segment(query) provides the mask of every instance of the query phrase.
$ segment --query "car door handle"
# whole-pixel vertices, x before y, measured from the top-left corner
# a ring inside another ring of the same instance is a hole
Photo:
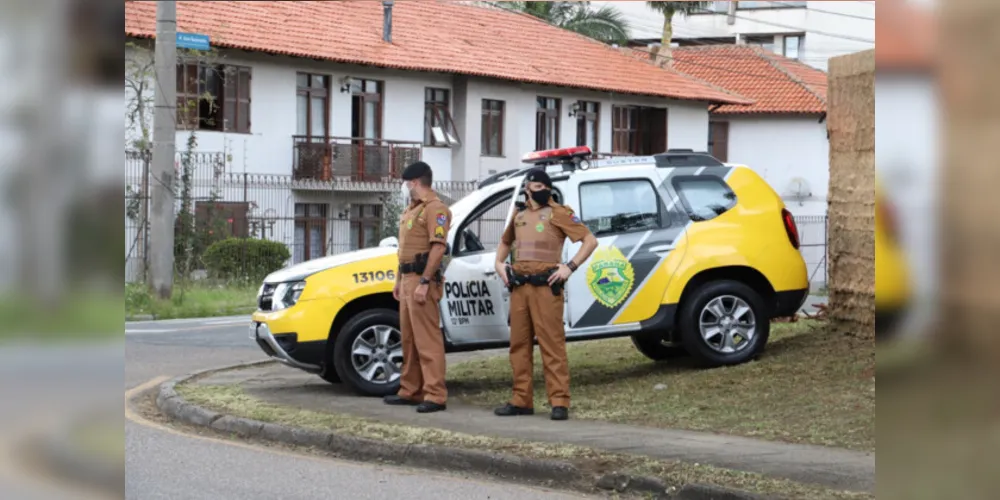
[[[651,247],[648,252],[655,253],[659,253],[668,251],[673,249],[675,247],[672,245],[659,245],[661,246]]]
[[[485,276],[490,277],[494,276],[497,274],[495,270],[488,270],[483,273]]]

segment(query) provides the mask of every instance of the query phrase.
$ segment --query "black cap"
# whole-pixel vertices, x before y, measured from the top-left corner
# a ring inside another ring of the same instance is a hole
[[[402,180],[414,180],[425,176],[432,171],[431,167],[426,163],[422,161],[418,161],[406,167],[401,176]]]
[[[543,183],[546,187],[551,188],[552,186],[552,182],[550,177],[543,168],[537,168],[530,170],[527,176],[527,182],[538,182]]]

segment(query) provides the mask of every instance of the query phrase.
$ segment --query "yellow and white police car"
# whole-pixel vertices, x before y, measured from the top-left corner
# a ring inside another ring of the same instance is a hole
[[[441,305],[441,325],[448,352],[501,348],[509,344],[508,292],[493,268],[497,244],[518,203],[524,202],[523,184],[526,171],[542,164],[551,176],[555,201],[571,206],[599,240],[599,248],[565,283],[565,321],[568,342],[627,336],[645,356],[659,361],[685,351],[709,366],[738,364],[754,358],[767,344],[771,318],[794,315],[805,301],[809,287],[806,266],[800,253],[798,231],[780,196],[757,174],[746,166],[721,163],[711,155],[676,150],[654,156],[596,159],[586,147],[534,152],[525,157],[525,168],[491,177],[480,184],[477,190],[450,206],[453,216],[447,255],[442,265],[446,283]],[[392,394],[398,390],[402,354],[397,303],[391,295],[398,263],[394,244],[317,259],[274,272],[262,284],[249,335],[268,356],[332,382],[343,382],[364,396]],[[564,261],[574,255],[579,245],[566,241]]]

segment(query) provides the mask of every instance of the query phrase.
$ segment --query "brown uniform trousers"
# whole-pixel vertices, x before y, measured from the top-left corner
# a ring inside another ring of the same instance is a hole
[[[570,378],[566,350],[564,319],[564,294],[554,295],[550,287],[525,285],[514,288],[511,294],[510,305],[510,361],[513,373],[513,395],[511,404],[524,408],[533,408],[533,340],[537,338],[541,351],[548,401],[552,407],[562,406],[568,408],[570,400],[569,387]],[[514,273],[528,275],[542,273],[560,264],[564,240],[568,237],[576,243],[590,233],[568,207],[551,202],[548,206],[538,207],[531,203],[528,208],[516,214],[513,221],[505,230],[502,241],[511,247]]]
[[[447,399],[447,391],[445,383],[446,367],[444,341],[440,326],[440,315],[439,304],[442,297],[442,283],[433,279],[429,285],[425,304],[418,304],[414,297],[421,275],[413,273],[400,274],[400,324],[403,347],[403,364],[398,397],[414,401],[427,401],[444,405]],[[422,199],[413,201],[401,217],[398,255],[400,265],[414,263],[419,255],[426,255],[434,243],[446,244],[451,218],[451,211],[432,191]]]

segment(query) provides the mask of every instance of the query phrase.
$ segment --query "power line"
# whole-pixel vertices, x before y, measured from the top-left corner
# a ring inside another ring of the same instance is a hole
[[[814,12],[823,13],[831,15],[835,15],[850,18],[865,20],[875,21],[875,17],[871,17],[853,14],[839,12],[821,9],[812,8],[807,6],[806,8],[808,12]],[[786,6],[794,6],[794,4],[783,2],[776,1],[771,3]]]
[[[810,30],[800,27],[767,21],[763,21],[752,18],[733,14],[732,17],[760,24],[768,25],[793,30],[797,32],[811,33],[825,36],[833,38],[837,38],[867,43],[875,44],[875,41],[864,38],[815,30]],[[730,16],[729,14],[705,9],[698,9],[700,12],[709,14]]]

